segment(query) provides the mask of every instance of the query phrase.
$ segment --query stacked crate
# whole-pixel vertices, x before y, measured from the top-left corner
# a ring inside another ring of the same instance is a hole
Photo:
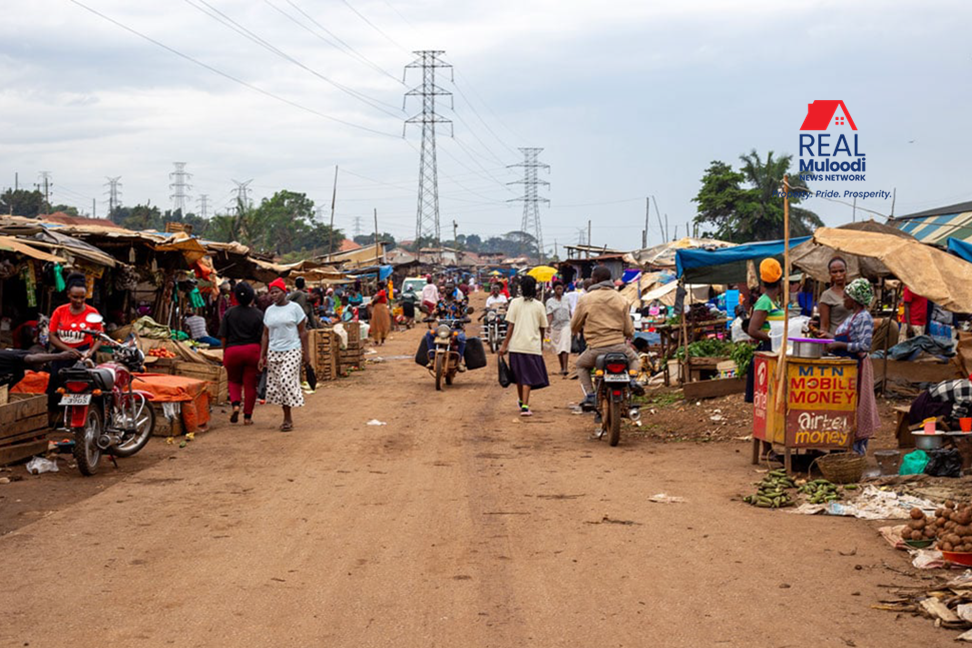
[[[16,462],[47,451],[48,444],[46,437],[48,429],[47,395],[40,395],[9,394],[9,401],[0,406],[0,465]]]
[[[334,380],[338,377],[338,356],[339,344],[336,336],[331,328],[323,328],[309,330],[309,349],[311,357],[311,363],[314,367],[318,382]]]
[[[228,403],[228,381],[226,369],[221,366],[201,363],[183,362],[174,362],[172,373],[174,375],[206,381],[211,404],[222,405]]]
[[[361,328],[359,322],[346,322],[344,325],[348,340],[346,349],[340,350],[339,355],[340,371],[344,373],[353,368],[358,369],[364,369],[364,364],[363,360],[364,354],[363,341],[361,337]]]

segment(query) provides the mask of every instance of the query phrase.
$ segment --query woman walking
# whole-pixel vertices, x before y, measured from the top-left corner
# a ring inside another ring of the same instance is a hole
[[[227,371],[229,395],[232,407],[230,422],[234,424],[238,422],[242,402],[244,425],[251,425],[254,408],[257,396],[257,387],[259,372],[258,367],[261,357],[261,344],[264,328],[262,312],[254,306],[255,292],[247,282],[239,282],[233,289],[233,294],[238,305],[228,308],[220,322],[219,335],[224,349],[223,364]]]
[[[520,415],[526,417],[532,416],[529,406],[530,391],[545,388],[550,384],[542,353],[543,333],[548,324],[545,308],[536,298],[536,280],[530,276],[525,276],[520,285],[521,296],[513,299],[510,303],[506,314],[507,334],[498,352],[501,357],[509,351],[509,364],[517,387]]]
[[[306,315],[300,306],[288,300],[286,286],[283,280],[279,278],[270,283],[269,292],[273,302],[266,310],[264,317],[264,329],[262,334],[259,370],[267,369],[267,386],[266,399],[268,403],[280,405],[284,414],[280,431],[287,432],[293,430],[292,408],[304,406],[304,398],[300,383],[300,372],[302,364],[308,362],[308,340],[306,328]]]
[[[844,306],[850,314],[836,330],[834,342],[827,345],[827,349],[839,355],[856,359],[858,363],[858,384],[857,429],[853,448],[856,453],[862,455],[866,454],[868,442],[880,425],[880,421],[873,386],[873,367],[869,356],[873,335],[873,319],[867,309],[873,297],[873,288],[866,279],[860,278],[849,283],[844,290]]]
[[[569,303],[564,296],[564,285],[558,281],[554,286],[554,294],[548,300],[546,304],[546,311],[548,323],[550,330],[550,339],[560,364],[561,375],[565,377],[568,375],[568,360],[571,346],[570,323],[571,317]]]
[[[383,345],[391,329],[391,317],[388,305],[388,300],[386,291],[382,288],[374,297],[370,305],[371,312],[370,323],[370,335],[376,345]]]

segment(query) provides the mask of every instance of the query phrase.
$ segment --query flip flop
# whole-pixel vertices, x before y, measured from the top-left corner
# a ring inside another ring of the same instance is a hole
[[[253,425],[254,422],[253,422],[252,418],[248,418],[244,416],[243,426]]]
[[[239,419],[239,415],[240,413],[239,409],[234,409],[229,420],[231,422],[230,423],[234,424],[238,423]]]
[[[292,423],[285,423],[280,426],[279,430],[282,432],[288,432],[293,431],[294,427]]]

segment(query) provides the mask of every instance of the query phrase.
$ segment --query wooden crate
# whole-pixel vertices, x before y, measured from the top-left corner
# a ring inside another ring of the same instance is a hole
[[[172,436],[179,436],[184,434],[181,412],[181,406],[179,412],[177,412],[173,420],[166,419],[163,409],[163,404],[159,402],[153,402],[152,405],[155,415],[155,426],[153,432],[153,436],[161,436],[165,437]]]
[[[206,381],[208,385],[207,389],[212,404],[221,405],[228,402],[228,381],[226,369],[222,366],[199,363],[185,362],[176,362],[173,368],[173,375],[181,376]]]
[[[46,395],[10,394],[7,404],[0,405],[0,465],[15,462],[45,451],[47,447],[46,435],[49,430]]]
[[[332,329],[317,329],[310,331],[311,337],[309,341],[311,363],[314,367],[319,382],[333,380],[338,377],[338,340]]]

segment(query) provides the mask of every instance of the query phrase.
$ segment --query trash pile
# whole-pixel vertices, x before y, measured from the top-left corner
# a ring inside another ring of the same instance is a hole
[[[967,630],[955,639],[972,643],[972,570],[967,570],[960,575],[940,581],[932,587],[923,586],[916,588],[894,588],[890,590],[891,596],[870,607],[876,609],[899,613],[910,613],[916,616],[924,616],[933,620],[936,627],[957,630]]]

